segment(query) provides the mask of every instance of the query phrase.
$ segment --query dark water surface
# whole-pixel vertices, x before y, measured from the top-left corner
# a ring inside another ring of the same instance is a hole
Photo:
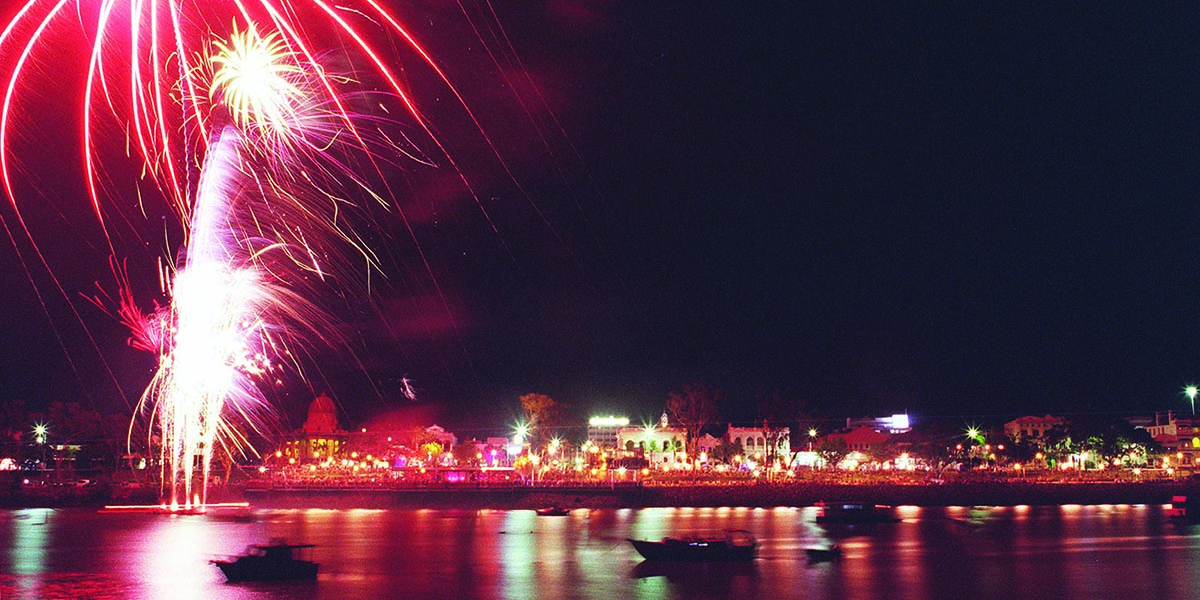
[[[745,598],[880,599],[1049,598],[1060,600],[1194,599],[1200,597],[1200,530],[1172,525],[1159,505],[980,508],[898,508],[901,523],[837,528],[816,525],[814,508],[741,509],[723,508],[576,510],[564,517],[537,516],[533,511],[362,510],[258,510],[253,522],[240,522],[214,515],[190,516],[99,512],[93,509],[32,509],[0,512],[0,598],[126,598],[145,599],[300,598],[349,600],[387,598],[520,599],[654,599]],[[210,559],[234,554],[272,537],[317,544],[315,559],[322,564],[317,582],[270,584],[228,584]],[[730,527],[751,530],[760,541],[759,559],[747,565],[656,566],[642,561],[625,538],[658,539],[668,535],[717,534]],[[803,549],[841,544],[845,556],[834,562],[809,563]]]

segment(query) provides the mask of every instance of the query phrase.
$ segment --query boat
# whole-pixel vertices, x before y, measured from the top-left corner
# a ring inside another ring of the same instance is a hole
[[[667,537],[658,542],[645,540],[628,540],[644,559],[651,561],[682,562],[710,562],[749,561],[755,558],[757,541],[750,532],[743,530],[730,530],[722,537],[691,537],[677,538]]]
[[[547,507],[534,510],[538,516],[564,516],[569,515],[571,509],[560,507]]]
[[[810,562],[821,562],[832,561],[840,558],[842,554],[842,550],[839,545],[835,544],[827,548],[809,548],[804,550]]]
[[[852,502],[830,503],[819,502],[817,506],[821,509],[816,519],[816,523],[843,524],[888,523],[900,522],[900,519],[891,514],[891,506]]]
[[[253,511],[247,506],[243,507],[240,506],[236,507],[216,507],[209,509],[206,513],[208,518],[213,520],[226,521],[241,523],[247,523],[256,521],[256,517]]]
[[[1195,502],[1189,502],[1188,497],[1180,495],[1178,496],[1173,496],[1170,508],[1165,511],[1166,516],[1174,522],[1189,524],[1197,522],[1200,515],[1200,506]]]
[[[210,561],[217,566],[230,582],[317,579],[318,564],[311,560],[313,544],[289,544],[279,539],[273,539],[267,544],[255,544],[248,547],[245,553],[231,560],[216,560]]]

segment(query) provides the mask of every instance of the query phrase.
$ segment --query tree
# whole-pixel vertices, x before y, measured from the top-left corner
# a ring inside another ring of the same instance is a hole
[[[733,443],[723,441],[713,448],[708,457],[710,462],[729,463],[733,457],[743,454],[744,450],[740,441]]]
[[[1043,435],[1043,443],[1044,453],[1048,465],[1053,466],[1065,460],[1068,456],[1076,451],[1076,446],[1068,427],[1064,424],[1059,424],[1046,431]]]
[[[838,464],[849,453],[849,449],[845,440],[840,437],[825,437],[818,445],[816,449],[817,453],[825,463],[836,469]]]
[[[791,418],[797,411],[797,402],[783,395],[781,391],[777,389],[766,395],[760,391],[756,393],[756,402],[764,433],[767,444],[766,463],[771,465],[776,459],[780,451],[779,447],[784,438],[787,428],[784,424],[786,420]],[[785,464],[790,462],[791,458],[790,448],[783,450],[784,456],[780,457]]]
[[[1077,415],[1070,418],[1066,426],[1069,438],[1075,442],[1071,449],[1075,452],[1088,452],[1091,467],[1105,465],[1132,452],[1143,454],[1147,448],[1153,447],[1155,443],[1146,430],[1136,428],[1125,419],[1108,415]]]
[[[76,469],[92,468],[97,460],[104,460],[112,455],[110,440],[107,439],[103,421],[97,411],[82,407],[79,403],[55,401],[51,403],[46,414],[41,419],[48,424],[51,441],[47,443],[57,446],[65,446],[63,453],[55,455],[55,460],[59,463],[56,468],[63,468],[62,462],[67,461],[66,467]]]
[[[908,443],[910,455],[926,461],[930,465],[940,469],[946,465],[952,464],[957,453],[956,448],[962,439],[962,432],[958,428],[943,420],[933,419],[916,424],[911,431],[893,436],[898,442]]]
[[[706,385],[702,383],[685,384],[681,392],[671,392],[668,397],[667,404],[667,411],[685,430],[687,434],[687,456],[695,456],[695,448],[702,427],[716,421],[719,416],[716,408],[722,397],[719,390],[714,390],[710,393]]]
[[[566,424],[567,418],[568,406],[558,402],[546,395],[538,393],[532,393],[519,396],[522,407],[525,411],[530,432],[530,444],[535,448],[542,448],[555,432]]]
[[[479,450],[475,442],[461,442],[453,447],[452,453],[456,463],[465,466],[479,466],[480,459],[477,455]]]
[[[873,461],[881,463],[894,462],[903,454],[907,452],[908,445],[903,443],[895,436],[889,436],[889,438],[871,450],[870,457]],[[912,456],[910,452],[909,456]]]
[[[26,408],[25,400],[9,400],[0,405],[0,451],[3,451],[5,456],[12,456],[20,463],[22,443],[25,436],[31,429],[31,420]]]
[[[436,463],[443,451],[443,447],[441,443],[434,441],[421,444],[420,451],[432,462]]]

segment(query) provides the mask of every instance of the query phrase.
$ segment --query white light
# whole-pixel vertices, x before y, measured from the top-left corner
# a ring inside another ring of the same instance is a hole
[[[593,417],[589,419],[589,425],[597,427],[621,427],[628,426],[629,422],[629,418],[624,417],[607,416],[609,417]]]

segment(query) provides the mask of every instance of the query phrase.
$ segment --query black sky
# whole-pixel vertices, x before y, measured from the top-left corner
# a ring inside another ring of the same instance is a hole
[[[647,417],[661,412],[667,393],[695,380],[719,388],[731,399],[722,411],[730,421],[753,420],[756,390],[778,390],[834,417],[909,412],[919,416],[1018,416],[1025,413],[1138,412],[1185,407],[1179,388],[1200,378],[1198,182],[1198,10],[1189,6],[1101,2],[1073,8],[970,2],[949,9],[918,3],[704,3],[682,6],[613,0],[539,3],[536,8],[494,7],[525,73],[541,95],[503,87],[478,50],[493,42],[431,4],[413,3],[414,26],[476,98],[497,96],[478,111],[514,173],[510,180],[491,162],[466,151],[458,166],[481,182],[479,203],[467,199],[415,225],[432,277],[402,241],[390,250],[419,286],[401,274],[378,302],[385,325],[372,312],[351,320],[372,387],[345,361],[328,360],[310,380],[313,389],[331,387],[350,421],[408,402],[395,397],[400,376],[410,377],[425,403],[441,407],[440,420],[465,427],[504,427],[523,393],[542,392],[587,411],[619,410]],[[0,323],[0,398],[27,398],[32,405],[78,397],[113,410],[125,408],[54,289],[43,289],[69,352],[63,353],[12,252],[2,255],[5,317]],[[101,314],[80,310],[126,395],[135,394],[150,368],[121,342],[121,332]],[[56,252],[72,299],[103,277],[106,257],[71,264],[72,249]],[[556,120],[502,100],[508,93],[549,107]],[[415,213],[435,185],[411,174]],[[311,391],[300,386],[280,399],[293,415]]]

